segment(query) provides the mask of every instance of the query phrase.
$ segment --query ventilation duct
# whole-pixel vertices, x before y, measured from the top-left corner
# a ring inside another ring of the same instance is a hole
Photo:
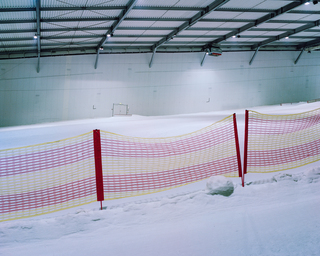
[[[222,55],[222,51],[220,47],[210,47],[212,48],[208,48],[207,53],[210,57],[211,56],[217,57]]]

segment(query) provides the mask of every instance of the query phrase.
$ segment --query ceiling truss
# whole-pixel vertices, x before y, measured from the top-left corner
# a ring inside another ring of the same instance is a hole
[[[255,51],[249,63],[251,65],[258,51],[281,51],[285,50],[301,51],[295,63],[296,65],[304,51],[317,48],[320,43],[320,6],[306,0],[278,1],[248,0],[240,6],[238,0],[213,0],[204,6],[196,6],[192,0],[185,0],[181,6],[177,6],[175,1],[166,1],[166,7],[161,3],[146,5],[145,1],[138,0],[118,1],[126,4],[114,6],[105,2],[101,4],[91,1],[91,6],[64,3],[60,1],[36,0],[32,6],[27,6],[19,0],[8,6],[0,3],[0,59],[21,58],[31,57],[39,59],[36,70],[40,72],[40,57],[81,54],[96,54],[96,61],[94,67],[97,68],[100,54],[120,53],[153,53],[148,67],[152,67],[156,52],[206,52],[211,46],[218,46],[224,51]],[[204,63],[206,55],[202,58],[201,67]]]

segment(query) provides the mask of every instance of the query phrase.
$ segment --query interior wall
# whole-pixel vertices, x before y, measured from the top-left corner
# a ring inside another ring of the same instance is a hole
[[[222,110],[240,108],[249,108],[253,106],[305,101],[320,98],[319,79],[319,71],[320,61],[318,52],[304,53],[300,59],[297,65],[293,64],[300,52],[260,52],[256,56],[251,66],[248,64],[254,52],[223,53],[221,57],[207,57],[202,68],[200,64],[204,53],[182,53],[172,54],[156,53],[153,62],[152,68],[148,68],[151,54],[100,54],[98,68],[94,70],[95,55],[54,57],[41,58],[40,73],[36,73],[37,59],[0,60],[0,126],[10,126],[77,119],[104,117],[111,117],[113,103],[129,104],[130,114],[145,115],[168,115]]]

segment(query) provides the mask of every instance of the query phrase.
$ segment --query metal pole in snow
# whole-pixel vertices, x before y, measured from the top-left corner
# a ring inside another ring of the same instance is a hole
[[[249,112],[250,111],[246,110],[245,115],[245,130],[244,147],[244,167],[243,174],[246,174],[247,172],[247,159],[248,143],[248,126]]]
[[[101,211],[102,209],[102,201],[104,201],[104,196],[103,181],[102,164],[101,149],[101,145],[100,130],[97,130],[97,129],[93,131],[94,147],[95,167],[96,185],[97,201],[100,201],[101,205]]]
[[[242,173],[241,158],[240,153],[240,149],[238,137],[238,131],[237,126],[236,115],[234,112],[233,117],[234,128],[235,138],[236,150],[237,154],[238,168],[239,177],[243,178],[242,179],[242,186],[244,186],[244,178]]]

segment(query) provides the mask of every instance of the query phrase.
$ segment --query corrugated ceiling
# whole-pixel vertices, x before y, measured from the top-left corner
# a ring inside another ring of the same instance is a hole
[[[112,1],[98,0],[81,0],[77,1],[69,0],[1,0],[0,5],[0,58],[38,57],[63,54],[64,55],[73,54],[149,52],[177,52],[186,51],[205,52],[212,47],[219,47],[224,51],[242,51],[269,50],[276,51],[309,49],[320,44],[320,4],[315,1],[245,0],[247,1],[231,0],[117,0]]]

